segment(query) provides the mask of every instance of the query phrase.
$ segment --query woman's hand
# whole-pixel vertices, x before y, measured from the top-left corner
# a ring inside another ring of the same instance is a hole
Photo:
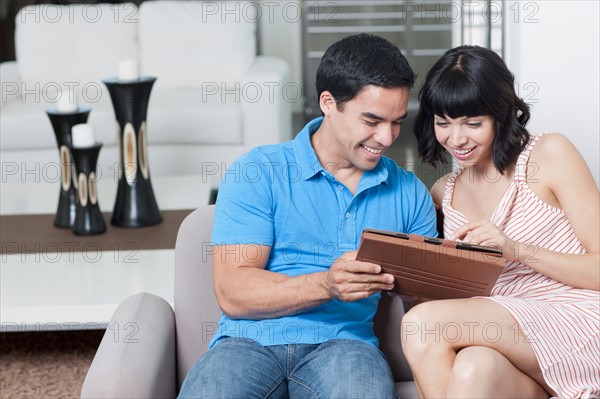
[[[486,219],[468,223],[456,230],[450,238],[452,240],[458,240],[479,245],[492,246],[499,247],[502,251],[504,257],[510,260],[516,260],[516,255],[518,246],[517,242],[508,237],[505,233],[500,230],[497,225]]]

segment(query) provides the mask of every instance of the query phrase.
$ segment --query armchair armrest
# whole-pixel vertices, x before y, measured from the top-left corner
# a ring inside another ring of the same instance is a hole
[[[130,297],[119,305],[112,318],[84,381],[81,393],[81,398],[176,398],[175,334],[175,320],[172,308],[163,298],[147,293],[141,293]]]
[[[0,79],[1,87],[0,91],[1,99],[1,104],[3,105],[8,102],[20,99],[21,91],[21,79],[19,74],[17,61],[8,61],[0,63]]]
[[[243,143],[246,152],[259,145],[278,143],[292,138],[292,103],[301,99],[300,86],[290,81],[290,73],[288,65],[280,59],[264,56],[258,56],[242,79],[241,90],[241,100],[243,116]]]

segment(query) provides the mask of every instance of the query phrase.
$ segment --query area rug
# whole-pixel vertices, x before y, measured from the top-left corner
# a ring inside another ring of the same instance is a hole
[[[85,331],[37,332],[13,332],[0,334],[0,399],[18,399],[79,398],[83,381],[104,333],[101,329]]]

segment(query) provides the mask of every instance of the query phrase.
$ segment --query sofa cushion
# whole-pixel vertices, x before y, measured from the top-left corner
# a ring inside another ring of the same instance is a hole
[[[25,149],[56,148],[56,138],[49,118],[45,110],[56,108],[56,103],[47,101],[46,96],[40,96],[37,100],[32,93],[26,97],[27,101],[20,99],[4,104],[0,121],[0,146],[3,151]],[[112,104],[106,88],[98,84],[97,88],[102,90],[99,95],[94,95],[91,102],[87,102],[78,94],[78,105],[92,109],[88,121],[94,128],[94,133],[96,140],[106,145],[116,142],[116,121]]]
[[[104,78],[117,75],[117,66],[120,61],[127,58],[137,58],[137,32],[138,8],[130,2],[121,4],[74,4],[61,6],[50,4],[30,5],[21,9],[16,17],[15,45],[16,57],[19,63],[19,71],[27,89],[32,90],[38,85],[46,85],[50,82],[62,86],[66,82],[76,82],[80,85],[90,82],[97,82]]]
[[[160,90],[152,90],[148,111],[148,145],[160,144],[243,144],[242,108],[236,95],[204,95],[198,90],[185,91],[181,90],[164,91]],[[44,110],[55,107],[53,103],[30,101],[26,102],[14,101],[4,106],[2,110],[0,144],[2,150],[9,150],[47,148],[56,148],[56,141],[51,124]],[[91,107],[91,112],[88,122],[93,126],[96,140],[106,145],[116,145],[116,122],[113,107],[108,93],[105,89],[93,104],[80,101],[80,105]]]
[[[198,90],[162,90],[158,88],[152,93],[148,113],[148,137],[149,143],[174,144],[243,144],[243,127],[242,108],[238,97],[233,95],[227,96],[205,95]]]
[[[256,55],[256,29],[257,15],[256,2],[237,1],[233,2],[171,1],[147,1],[140,5],[140,20],[139,27],[141,73],[160,77],[155,86],[159,88],[202,88],[203,82],[212,82],[229,86],[241,81],[243,74],[248,70]]]

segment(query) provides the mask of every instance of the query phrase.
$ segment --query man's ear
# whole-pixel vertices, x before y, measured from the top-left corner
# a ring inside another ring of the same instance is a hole
[[[335,99],[332,94],[328,91],[323,91],[320,96],[319,98],[319,102],[320,108],[324,115],[330,115],[334,108],[336,108],[336,103]]]

